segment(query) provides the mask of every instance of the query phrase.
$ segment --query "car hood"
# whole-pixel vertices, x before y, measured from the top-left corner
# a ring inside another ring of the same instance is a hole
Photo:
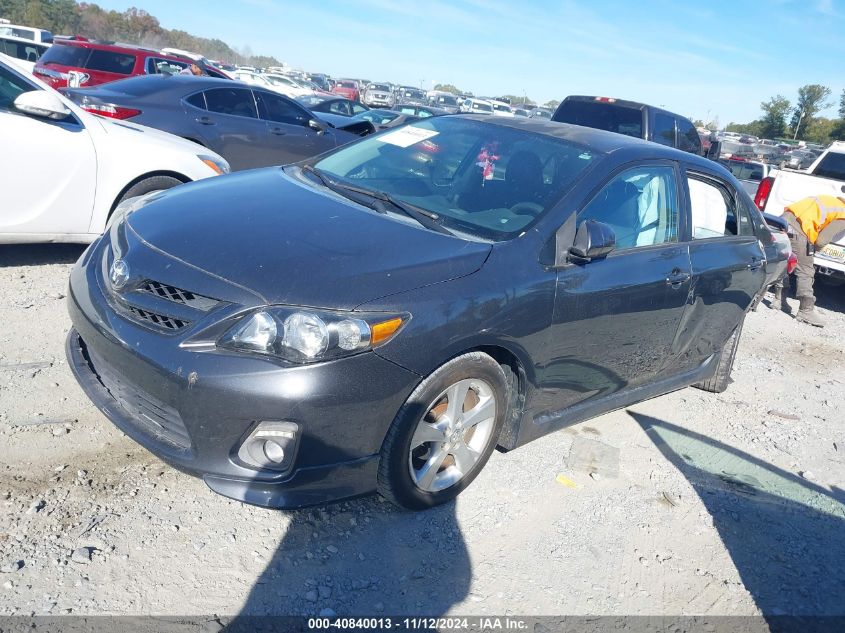
[[[139,238],[153,247],[202,270],[260,294],[267,303],[343,309],[349,309],[381,297],[465,276],[479,270],[489,254],[492,245],[433,232],[392,216],[381,215],[285,173],[281,168],[266,168],[173,188],[127,218],[128,225]]]

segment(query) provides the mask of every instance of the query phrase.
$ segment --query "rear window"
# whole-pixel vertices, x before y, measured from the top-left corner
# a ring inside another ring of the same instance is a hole
[[[0,39],[0,52],[15,58],[31,62],[36,62],[47,47],[38,45],[33,42],[26,43],[12,40]]]
[[[134,55],[126,54],[103,50],[93,49],[85,67],[87,69],[111,73],[129,75],[133,71],[136,59]]]
[[[824,157],[814,171],[814,175],[816,176],[838,180],[845,180],[845,154],[830,152]]]
[[[350,81],[341,81],[336,84],[340,87],[345,88],[350,88],[357,89],[357,85],[354,83]]]
[[[79,68],[84,66],[91,51],[85,47],[63,45],[56,43],[44,53],[39,61],[44,65],[54,64],[64,66],[75,67]]]
[[[679,118],[677,122],[678,148],[684,151],[696,153],[700,153],[701,149],[701,138],[692,123],[687,120]]]
[[[638,138],[643,138],[643,112],[639,109],[607,103],[587,101],[568,100],[562,103],[552,118],[556,121],[619,133]]]

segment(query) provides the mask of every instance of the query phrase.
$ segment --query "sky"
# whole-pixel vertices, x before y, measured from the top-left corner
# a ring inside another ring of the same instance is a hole
[[[435,83],[449,83],[479,95],[525,94],[539,103],[573,94],[601,95],[650,103],[705,122],[718,118],[722,126],[730,122],[748,122],[760,116],[760,103],[779,93],[794,103],[800,86],[816,82],[832,88],[831,107],[820,114],[834,117],[845,82],[843,63],[845,56],[845,0],[427,0],[418,2],[403,0],[319,0],[312,2],[274,0],[95,0],[100,6],[121,11],[134,6],[157,17],[163,27],[181,29],[199,36],[221,39],[239,50],[248,46],[252,53],[271,55],[294,67],[338,77],[346,76],[432,88]]]

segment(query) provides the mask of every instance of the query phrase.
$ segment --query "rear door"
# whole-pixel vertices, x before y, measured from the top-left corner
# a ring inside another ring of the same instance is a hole
[[[693,277],[689,303],[678,336],[678,367],[683,368],[695,367],[712,355],[718,352],[739,324],[754,299],[764,286],[766,273],[764,249],[755,233],[751,215],[731,183],[716,174],[690,167],[684,171],[683,183],[689,206],[691,221],[687,236]]]
[[[267,131],[265,122],[259,119],[253,92],[249,88],[235,86],[208,89],[203,92],[206,111],[194,110],[194,124],[203,138],[208,139],[211,148],[227,160],[233,170],[247,169],[269,165],[266,154],[262,149],[267,145]],[[195,97],[189,102],[196,108],[199,100]]]
[[[672,162],[656,162],[623,169],[611,178],[578,213],[577,223],[592,219],[609,224],[617,236],[617,247],[606,259],[565,267],[558,272],[553,321],[549,341],[549,357],[541,382],[546,395],[552,394],[557,407],[563,408],[653,381],[666,375],[674,341],[685,307],[690,286],[691,270],[687,244],[679,241],[683,224],[678,168]]]
[[[266,164],[282,164],[301,160],[335,147],[336,143],[334,133],[329,129],[323,132],[319,132],[308,125],[312,117],[308,112],[288,98],[262,90],[254,90],[261,118],[266,124],[266,137],[261,150],[269,160]]]

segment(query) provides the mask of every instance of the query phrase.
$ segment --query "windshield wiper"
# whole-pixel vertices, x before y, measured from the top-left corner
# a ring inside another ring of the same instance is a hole
[[[305,165],[300,169],[315,176],[323,185],[332,190],[339,193],[349,192],[366,196],[372,199],[374,203],[367,205],[380,213],[386,213],[385,202],[413,219],[426,228],[444,234],[453,235],[455,234],[440,223],[438,214],[397,199],[386,192],[359,187],[346,183],[336,181],[328,177],[320,170],[310,165]]]

